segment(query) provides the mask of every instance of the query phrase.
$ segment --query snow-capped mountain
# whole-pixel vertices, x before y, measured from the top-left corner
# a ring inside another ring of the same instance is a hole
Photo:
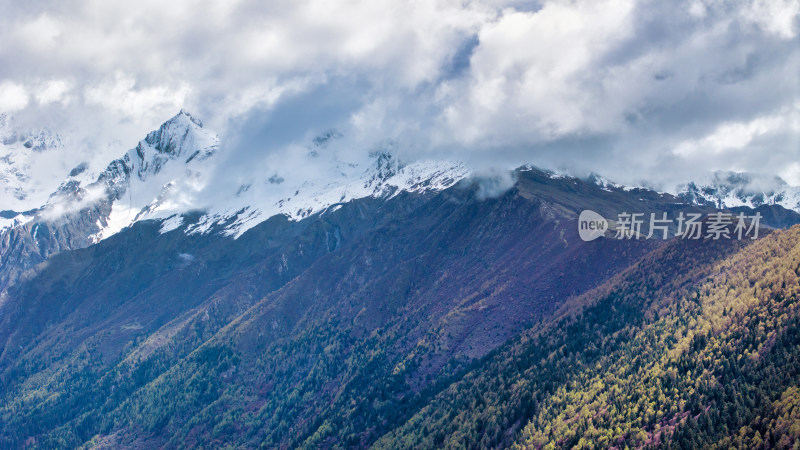
[[[441,190],[451,186],[469,174],[469,170],[461,163],[449,161],[424,161],[403,165],[389,150],[370,153],[369,164],[365,167],[356,163],[340,161],[335,155],[330,155],[328,161],[313,162],[324,168],[324,176],[306,180],[292,180],[275,173],[263,180],[255,180],[239,187],[236,194],[212,206],[199,222],[188,227],[187,231],[191,233],[206,233],[214,229],[231,236],[238,237],[247,230],[270,217],[281,213],[293,220],[299,220],[358,198],[369,197],[391,197],[403,192],[420,192]],[[181,222],[177,215],[163,225],[162,231],[166,232],[179,226]],[[324,158],[315,147],[309,154],[309,158]]]
[[[0,197],[3,201],[0,205],[0,211],[12,210],[23,211],[40,205],[53,190],[57,186],[58,180],[54,180],[50,177],[38,177],[37,173],[47,169],[47,160],[51,158],[51,152],[59,152],[64,146],[62,136],[46,128],[34,130],[20,128],[9,115],[0,112]],[[0,222],[1,228],[8,217],[4,217]]]
[[[114,161],[93,181],[83,165],[76,166],[41,208],[3,218],[0,229],[16,227],[34,220],[56,221],[65,215],[80,213],[91,204],[106,203],[111,212],[96,221],[97,230],[90,236],[95,241],[105,238],[138,220],[173,217],[165,226],[165,231],[174,228],[180,221],[177,215],[200,206],[208,210],[199,223],[191,228],[191,232],[206,232],[221,223],[226,223],[223,231],[227,234],[237,236],[252,226],[276,214],[283,214],[298,220],[340,203],[367,196],[390,196],[402,191],[418,192],[449,187],[469,173],[463,164],[455,162],[431,161],[402,165],[391,152],[391,148],[371,152],[368,166],[341,160],[337,154],[323,152],[328,144],[342,135],[336,132],[328,132],[313,139],[306,157],[323,175],[315,178],[287,181],[279,170],[240,186],[228,196],[217,196],[217,204],[195,204],[196,196],[210,183],[215,162],[213,158],[220,149],[219,136],[203,127],[202,123],[184,110],[150,133],[133,148]],[[261,189],[253,189],[256,183]]]
[[[681,185],[669,192],[680,201],[691,205],[708,206],[721,209],[742,207],[753,208],[776,205],[800,213],[800,187],[791,186],[779,177],[727,171],[717,171],[704,180],[698,180]],[[611,192],[616,190],[629,191],[638,189],[643,190],[654,190],[644,186],[632,186],[615,183],[597,174],[591,174],[584,180],[598,186],[603,190]]]
[[[428,161],[405,165],[398,161],[390,143],[370,153],[367,158],[349,160],[330,148],[332,142],[343,136],[333,130],[314,138],[300,157],[300,163],[310,171],[306,174],[297,174],[277,166],[231,189],[218,181],[226,175],[223,171],[215,173],[222,152],[218,135],[203,127],[203,123],[185,111],[181,111],[119,158],[114,160],[98,175],[93,175],[83,163],[76,166],[41,206],[20,213],[6,206],[0,217],[0,264],[12,257],[29,261],[16,261],[15,268],[26,269],[62,250],[84,247],[113,235],[137,221],[148,219],[163,220],[162,233],[182,226],[182,214],[194,210],[205,211],[200,220],[186,228],[187,233],[222,233],[236,238],[252,227],[274,215],[283,214],[294,220],[300,220],[356,198],[371,196],[390,197],[404,191],[420,192],[447,188],[470,173],[465,166],[458,162]],[[17,143],[27,150],[57,148],[58,138],[45,135],[27,136],[24,140],[6,130],[6,147],[18,152]],[[15,153],[9,151],[6,158],[10,167],[16,167]],[[18,189],[24,193],[25,186],[18,183]],[[0,285],[7,274],[0,273]]]
[[[730,208],[743,206],[754,208],[764,205],[778,205],[800,213],[800,188],[788,185],[784,180],[776,176],[766,176],[725,171],[717,171],[706,182],[691,182],[680,188],[677,193],[678,197],[689,203],[701,205],[709,205],[719,208]]]
[[[152,132],[120,158],[113,161],[93,180],[84,163],[76,166],[41,206],[32,210],[14,215],[6,211],[6,218],[0,224],[0,229],[18,226],[33,221],[56,222],[68,216],[84,214],[86,209],[100,204],[110,210],[95,221],[96,229],[92,236],[94,241],[107,237],[125,226],[142,217],[141,213],[145,207],[164,202],[169,187],[196,177],[209,165],[204,163],[219,148],[219,140],[216,134],[202,128],[202,123],[183,110],[156,130]]]
[[[87,186],[87,191],[101,190],[111,203],[111,210],[107,218],[97,221],[99,231],[92,236],[95,241],[103,239],[138,220],[157,217],[159,212],[165,209],[187,209],[193,207],[176,194],[177,190],[194,192],[204,187],[204,182],[210,175],[214,162],[209,160],[219,151],[219,137],[213,132],[204,128],[202,122],[183,110],[156,130],[151,132],[134,148],[130,150],[122,157],[111,162],[108,167],[95,182]]]
[[[445,189],[469,173],[462,163],[431,161],[402,165],[388,149],[371,152],[367,167],[354,161],[343,161],[335,151],[327,151],[330,143],[343,136],[335,131],[329,131],[313,139],[305,156],[307,166],[316,168],[311,176],[292,177],[289,173],[281,174],[280,167],[237,186],[235,190],[209,195],[208,191],[217,189],[213,172],[214,161],[206,162],[219,148],[218,136],[202,128],[201,123],[186,112],[182,112],[144,140],[123,158],[112,163],[105,175],[106,185],[117,194],[111,214],[95,238],[101,239],[116,233],[120,228],[142,219],[166,219],[161,230],[165,233],[182,225],[181,214],[191,209],[200,208],[206,211],[199,222],[186,229],[191,233],[207,233],[213,230],[235,237],[270,217],[281,213],[293,220],[299,220],[353,199],[371,196],[391,196],[403,191],[416,192]],[[183,160],[182,164],[166,164],[173,159]],[[210,205],[199,198],[212,196]]]
[[[57,252],[85,247],[109,236],[146,215],[141,213],[147,207],[170,198],[165,192],[169,186],[186,184],[210,168],[209,158],[217,151],[219,141],[215,133],[202,129],[202,124],[185,112],[181,112],[145,138],[120,158],[113,161],[98,175],[93,175],[83,163],[73,168],[65,179],[37,207],[19,212],[12,209],[14,205],[4,204],[0,225],[0,290],[11,280]],[[21,167],[11,156],[24,153],[14,153],[7,159],[10,166]]]
[[[290,162],[278,158],[232,181],[228,179],[233,172],[224,166],[227,156],[217,134],[203,127],[202,122],[185,111],[181,111],[107,166],[99,175],[88,170],[86,164],[78,164],[39,207],[18,212],[7,206],[0,208],[0,269],[10,257],[29,260],[15,264],[15,268],[29,268],[56,252],[87,246],[109,237],[139,220],[160,219],[162,234],[181,227],[189,234],[218,233],[237,238],[249,229],[275,215],[283,215],[295,221],[336,209],[350,200],[367,197],[390,198],[404,192],[438,191],[448,188],[472,173],[464,164],[452,161],[421,161],[405,164],[398,160],[393,142],[384,143],[368,153],[348,150],[341,133],[331,130],[311,139],[305,147],[293,148],[285,157],[294,159]],[[688,183],[673,198],[677,203],[729,208],[742,206],[779,205],[800,212],[800,189],[789,186],[782,179],[718,172],[706,183]],[[25,168],[27,158],[59,149],[61,138],[47,131],[22,133],[15,129],[3,115],[0,122],[3,144],[6,177]],[[646,188],[618,185],[596,174],[585,180],[609,192],[650,191]],[[201,211],[201,216],[184,225],[185,214],[190,211]],[[24,173],[17,184],[6,184],[25,194]],[[571,178],[566,175],[547,172],[550,179]],[[0,285],[6,275],[0,271]]]

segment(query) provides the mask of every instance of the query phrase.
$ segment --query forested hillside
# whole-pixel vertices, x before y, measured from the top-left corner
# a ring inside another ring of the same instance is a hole
[[[797,403],[800,380],[800,337],[797,299],[800,294],[800,227],[778,232],[745,247],[676,242],[600,288],[566,304],[559,319],[537,326],[491,356],[480,366],[443,392],[406,424],[377,441],[378,448],[451,447],[468,446],[479,441],[482,447],[551,448],[665,447],[670,448],[793,448],[800,436]]]

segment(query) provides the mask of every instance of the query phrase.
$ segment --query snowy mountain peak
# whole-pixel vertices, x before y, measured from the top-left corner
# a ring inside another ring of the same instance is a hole
[[[378,190],[384,182],[397,174],[404,167],[391,152],[391,150],[385,150],[370,152],[370,157],[374,159],[373,164],[365,170],[365,174],[368,178],[365,184],[365,188],[373,187]]]
[[[202,123],[183,110],[181,112],[166,122],[157,130],[150,132],[135,148],[135,155],[131,154],[132,169],[136,169],[136,173],[141,180],[145,180],[149,175],[158,173],[167,161],[174,159],[183,159],[186,164],[195,159],[200,160],[206,159],[215,153],[219,147],[219,137],[214,133],[202,128]]]
[[[87,178],[86,166],[77,165],[33,217],[8,217],[1,225],[8,228],[33,220],[52,221],[90,220],[94,225],[87,238],[93,242],[109,237],[138,220],[164,219],[162,231],[166,232],[182,224],[181,214],[198,208],[207,211],[200,221],[185,229],[190,233],[220,232],[235,237],[272,216],[282,214],[293,220],[301,220],[354,199],[366,197],[389,198],[404,192],[426,192],[447,188],[471,173],[462,163],[450,161],[421,161],[404,165],[396,156],[396,143],[385,142],[372,152],[360,152],[346,146],[339,131],[329,130],[310,140],[302,171],[289,171],[281,164],[255,172],[234,189],[226,189],[225,180],[215,180],[214,174],[220,142],[216,134],[204,128],[201,121],[183,110],[144,138],[121,157],[112,161],[96,179]]]
[[[763,205],[780,205],[786,208],[800,212],[800,188],[788,185],[781,177],[728,171],[718,171],[713,173],[709,179],[702,182],[691,182],[679,188],[678,197],[689,203],[704,205],[712,205],[719,208],[745,206],[754,208]]]
[[[21,226],[31,221],[38,221],[50,223],[85,222],[91,217],[84,229],[85,237],[94,242],[114,234],[137,220],[159,216],[163,209],[180,209],[188,207],[188,201],[172,195],[178,190],[182,193],[202,189],[203,183],[197,181],[208,177],[213,163],[209,161],[219,148],[219,139],[216,134],[202,127],[202,122],[183,110],[148,135],[121,157],[114,160],[95,178],[87,171],[87,164],[82,163],[73,168],[66,179],[52,191],[47,199],[36,208],[23,214],[8,214],[0,222],[0,230]],[[24,146],[12,145],[17,154],[10,155],[5,161],[10,164],[19,161],[20,148],[26,150]],[[8,117],[4,116],[2,120],[6,137],[10,128]]]
[[[195,141],[194,140],[198,134],[205,138],[212,133],[202,129],[203,127],[202,122],[192,116],[183,109],[178,114],[167,121],[156,130],[149,133],[143,141],[146,144],[151,146],[159,152],[169,154],[180,155],[188,148],[194,148]],[[209,144],[204,142],[198,142],[198,144]]]
[[[220,143],[218,134],[204,128],[202,122],[184,110],[179,113],[151,132],[123,157],[111,162],[95,183],[88,185],[87,190],[102,187],[112,201],[111,212],[106,219],[98,221],[99,232],[95,234],[95,240],[103,239],[138,220],[161,217],[168,211],[191,209],[193,198],[185,194],[199,191],[204,187],[213,167],[213,162],[208,160],[219,151]]]

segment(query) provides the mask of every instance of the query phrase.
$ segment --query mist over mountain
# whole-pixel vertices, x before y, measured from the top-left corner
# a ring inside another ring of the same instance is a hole
[[[8,259],[15,255],[16,263],[0,265],[4,284],[11,275],[31,268],[51,255],[65,249],[81,248],[109,237],[138,221],[152,219],[163,220],[162,233],[182,226],[186,213],[204,211],[198,221],[186,229],[187,234],[213,232],[238,237],[252,227],[278,214],[298,220],[336,208],[351,200],[366,197],[391,198],[402,192],[438,191],[462,182],[475,183],[477,199],[483,200],[500,196],[516,184],[516,172],[502,169],[474,170],[463,162],[434,160],[406,162],[399,159],[396,145],[390,142],[379,148],[360,152],[341,147],[342,134],[333,129],[315,137],[305,147],[296,148],[287,156],[306,168],[302,173],[287,172],[283,165],[266,163],[255,170],[238,171],[235,178],[228,177],[231,161],[225,158],[225,146],[214,132],[205,128],[200,120],[182,110],[96,175],[83,163],[74,167],[42,205],[25,211],[4,210],[0,225],[4,243],[2,252]],[[776,176],[771,179],[743,174],[717,172],[709,185],[689,184],[677,192],[676,203],[726,208],[769,206],[772,212],[765,212],[765,224],[780,227],[792,225],[800,208],[798,191]],[[25,165],[15,165],[20,138],[13,137],[6,146],[7,177],[26,180]],[[593,174],[585,180],[607,191],[656,193],[647,189],[623,186]],[[36,138],[58,150],[58,138],[41,132]],[[27,200],[27,193],[20,184],[10,194]],[[40,149],[22,144],[22,149],[31,152],[45,152],[46,145]],[[549,172],[554,179],[564,176]]]

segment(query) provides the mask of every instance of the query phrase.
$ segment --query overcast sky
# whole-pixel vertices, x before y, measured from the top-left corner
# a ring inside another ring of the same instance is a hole
[[[41,2],[0,0],[0,111],[12,112],[19,122],[50,126],[74,136],[70,159],[109,160],[184,107],[220,133],[229,153],[256,159],[333,127],[341,131],[354,149],[365,149],[392,140],[404,158],[455,157],[479,166],[513,167],[526,162],[579,175],[593,171],[622,182],[677,183],[717,169],[777,174],[800,186],[800,0],[697,0],[689,1],[607,0],[524,2],[400,1],[216,1],[140,0],[132,3],[91,0]]]

